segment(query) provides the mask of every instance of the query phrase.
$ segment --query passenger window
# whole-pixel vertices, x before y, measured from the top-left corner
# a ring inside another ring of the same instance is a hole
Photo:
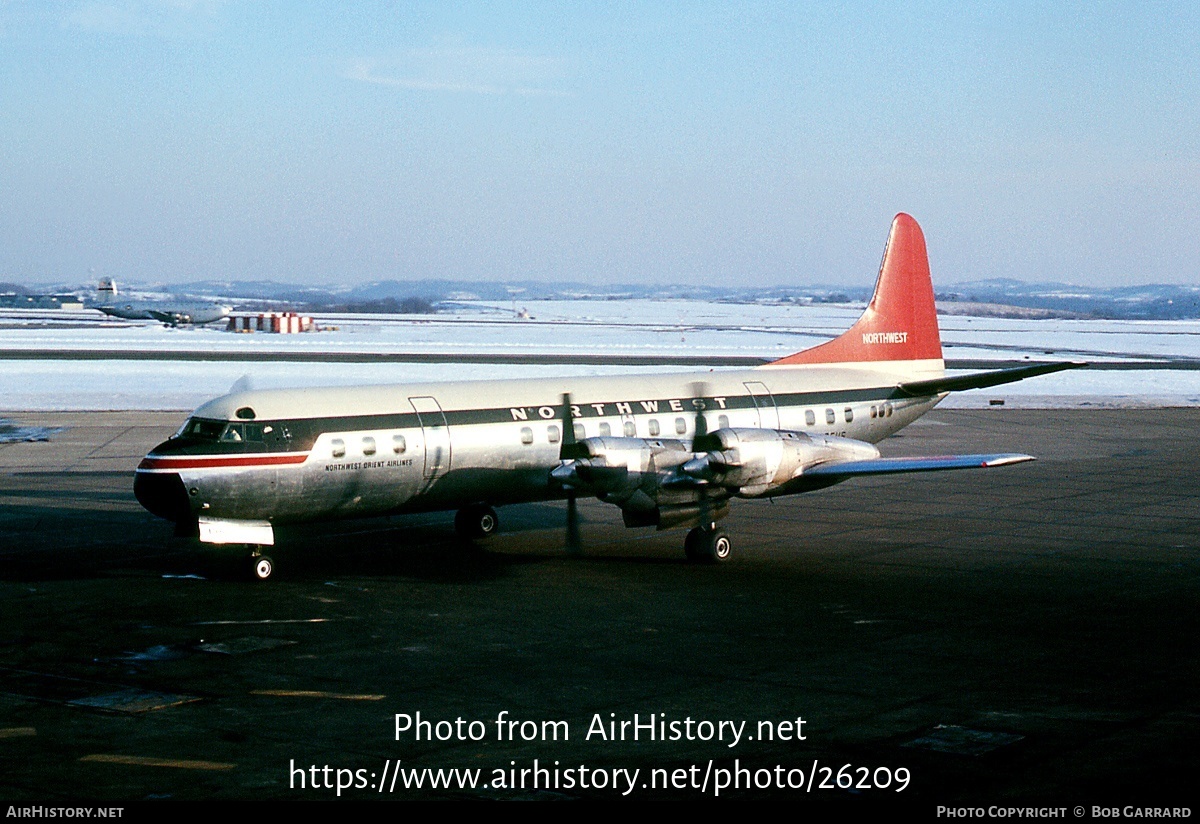
[[[727,415],[719,415],[718,420],[718,424],[719,428],[728,428],[730,424],[729,423],[729,419]]]
[[[890,403],[884,405],[886,410],[886,416],[891,417],[893,413],[893,408]]]
[[[635,423],[632,421],[625,421],[623,427],[624,437],[635,437],[636,431]]]
[[[805,422],[807,426],[814,426],[816,422],[815,414],[813,410],[809,409],[805,411]]]
[[[560,431],[558,426],[550,425],[547,429],[547,437],[549,443],[558,443],[560,439]]]
[[[362,439],[362,449],[363,455],[368,456],[376,454],[376,440],[372,437],[369,436]]]
[[[869,416],[873,419],[877,417],[877,407],[873,405],[870,408]]]
[[[339,438],[331,440],[332,452],[333,458],[338,458],[343,457],[346,453],[346,449],[344,441]]]
[[[521,438],[521,442],[527,445],[533,443],[534,437],[532,428],[528,427],[522,427],[520,431]]]
[[[599,425],[599,435],[602,437],[606,437],[611,435],[611,428],[609,424],[605,422]]]
[[[852,407],[846,407],[844,410],[845,421],[848,423],[852,422],[854,416]]]
[[[576,440],[583,439],[587,436],[586,435],[585,427],[581,424],[573,424],[573,430]]]
[[[400,434],[393,435],[393,452],[396,454],[403,454],[406,450],[406,440],[404,436]]]
[[[243,426],[240,424],[229,424],[226,428],[221,437],[222,442],[240,443],[244,440],[243,435]]]
[[[826,422],[831,425],[836,423],[836,415],[835,411],[831,408],[826,408]]]
[[[660,433],[660,426],[657,419],[650,419],[648,425],[650,437],[657,437]]]
[[[676,433],[682,435],[686,433],[687,429],[687,424],[685,419],[681,417],[675,419],[675,427]]]

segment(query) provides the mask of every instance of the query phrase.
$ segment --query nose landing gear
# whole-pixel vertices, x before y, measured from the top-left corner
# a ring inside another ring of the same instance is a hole
[[[271,578],[275,570],[275,564],[272,557],[262,552],[260,548],[255,548],[249,556],[247,569],[251,580],[258,582],[265,582]]]

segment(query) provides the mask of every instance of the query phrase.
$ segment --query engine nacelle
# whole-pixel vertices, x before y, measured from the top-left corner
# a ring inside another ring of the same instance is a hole
[[[880,452],[870,443],[839,437],[787,431],[741,428],[721,428],[697,442],[635,438],[605,437],[583,439],[572,446],[572,457],[550,472],[555,482],[621,507],[627,526],[656,526],[660,528],[716,520],[723,515],[729,496],[760,497],[781,493],[786,484],[802,476],[805,468],[822,464],[878,458]],[[692,451],[701,442],[709,451]]]
[[[663,472],[672,470],[693,456],[683,441],[612,437],[598,437],[580,440],[573,448],[577,456],[552,471],[551,476],[560,483],[595,494],[606,500],[618,501],[640,489],[654,490]]]
[[[682,465],[682,472],[729,489],[740,497],[757,497],[768,495],[803,474],[805,468],[822,464],[879,458],[879,451],[870,443],[841,437],[762,429],[724,428],[711,434],[720,443],[720,449],[700,455]]]

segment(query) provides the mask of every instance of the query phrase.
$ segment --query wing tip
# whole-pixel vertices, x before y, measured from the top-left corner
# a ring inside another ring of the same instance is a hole
[[[1035,456],[1019,453],[991,456],[980,463],[982,467],[989,468],[1027,462],[1036,460]]]

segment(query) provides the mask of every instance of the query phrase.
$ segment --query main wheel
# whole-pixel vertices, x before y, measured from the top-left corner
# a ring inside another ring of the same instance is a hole
[[[714,531],[709,534],[709,539],[707,545],[709,555],[712,561],[717,562],[723,562],[729,559],[731,554],[732,546],[731,540],[727,534],[722,531]]]
[[[270,556],[263,554],[257,554],[250,557],[250,565],[249,569],[252,580],[257,581],[264,582],[270,579],[274,571],[274,565],[273,560]]]
[[[689,531],[685,541],[685,553],[689,559],[698,562],[713,563],[724,562],[731,556],[732,542],[728,535],[722,531],[705,529],[697,527]]]
[[[495,511],[489,506],[480,504],[465,507],[457,512],[455,519],[455,529],[459,536],[465,539],[480,539],[490,537],[498,528],[498,517]]]

